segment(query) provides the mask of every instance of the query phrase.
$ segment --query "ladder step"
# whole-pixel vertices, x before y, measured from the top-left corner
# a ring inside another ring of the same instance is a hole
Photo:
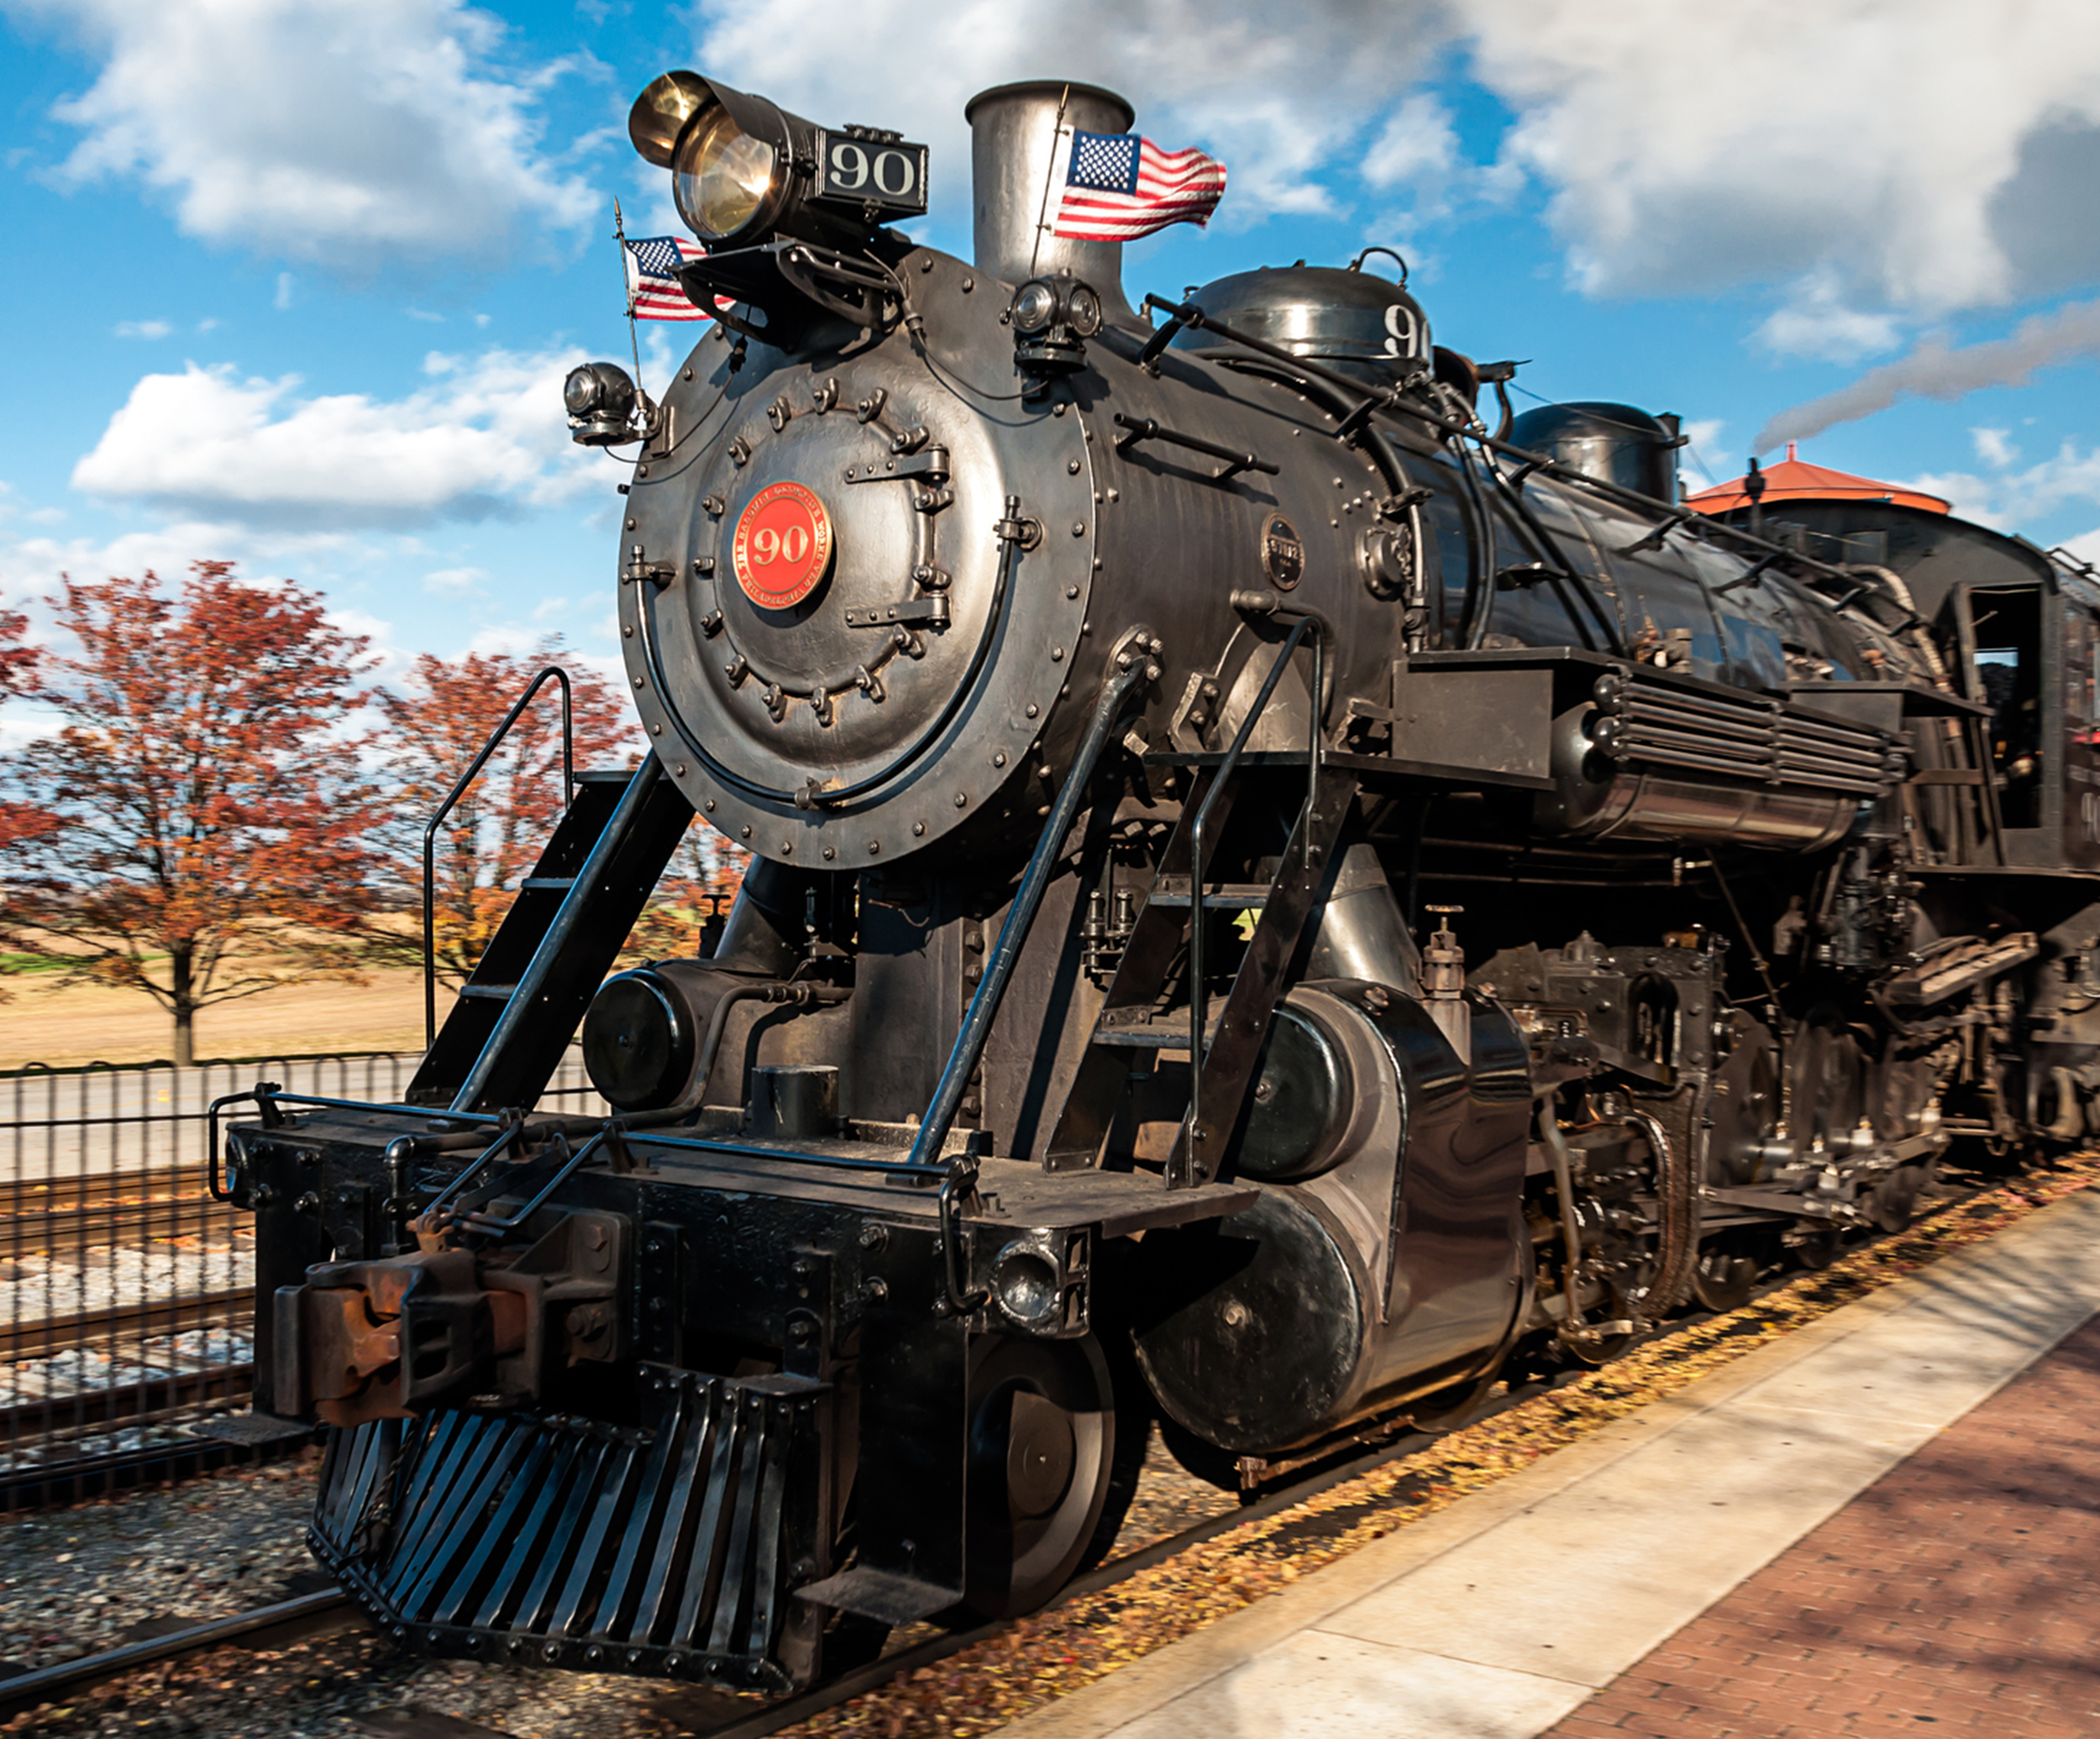
[[[463,986],[459,993],[462,997],[507,1001],[517,989],[516,983],[498,985],[469,985]]]
[[[1105,1046],[1131,1048],[1186,1049],[1189,1043],[1189,1019],[1185,1008],[1178,1017],[1170,1014],[1144,1024],[1126,1026],[1097,1025],[1092,1035],[1093,1043]],[[1205,1043],[1207,1047],[1217,1036],[1215,1018],[1205,1031]]]
[[[575,885],[575,878],[543,877],[528,877],[520,885],[520,891],[567,891]]]
[[[1265,905],[1272,891],[1270,884],[1212,884],[1204,893],[1203,904],[1206,909],[1234,909]],[[1192,893],[1185,877],[1162,877],[1147,897],[1147,903],[1163,908],[1186,907],[1192,904]]]

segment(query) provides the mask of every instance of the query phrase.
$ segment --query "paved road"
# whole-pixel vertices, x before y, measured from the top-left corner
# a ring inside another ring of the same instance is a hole
[[[397,1101],[415,1072],[420,1053],[174,1067],[127,1068],[19,1074],[0,1078],[0,1179],[81,1175],[155,1166],[202,1165],[206,1149],[204,1111],[213,1100],[270,1079],[290,1092],[381,1102]],[[586,1087],[578,1053],[572,1048],[555,1087]],[[607,1109],[596,1095],[586,1092],[557,1102],[587,1113]]]

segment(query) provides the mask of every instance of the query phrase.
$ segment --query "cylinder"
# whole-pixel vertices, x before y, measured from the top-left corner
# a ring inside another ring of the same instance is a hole
[[[973,130],[974,249],[977,268],[1011,285],[1042,274],[1068,271],[1097,291],[1108,318],[1136,322],[1122,287],[1121,243],[1068,239],[1050,233],[1061,188],[1052,181],[1068,160],[1064,148],[1073,130],[1118,134],[1131,130],[1135,112],[1125,98],[1096,87],[1058,81],[1036,81],[1000,86],[979,93],[966,105],[965,116]]]

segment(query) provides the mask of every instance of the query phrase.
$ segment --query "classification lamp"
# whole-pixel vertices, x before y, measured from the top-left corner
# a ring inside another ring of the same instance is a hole
[[[1099,333],[1104,319],[1100,296],[1092,287],[1065,273],[1030,279],[1016,290],[1006,315],[1016,335],[1016,361],[1026,371],[1038,375],[1068,373],[1084,365],[1084,340]]]
[[[564,399],[574,440],[580,444],[596,446],[616,445],[637,438],[633,425],[638,402],[637,386],[625,370],[612,362],[598,361],[581,365],[571,370],[564,384]]]
[[[892,134],[864,127],[824,129],[769,102],[688,71],[673,71],[653,81],[635,101],[629,117],[630,138],[643,158],[672,172],[675,199],[681,218],[711,250],[760,244],[776,234],[834,244],[864,239],[885,223],[924,213],[927,208],[927,150]]]

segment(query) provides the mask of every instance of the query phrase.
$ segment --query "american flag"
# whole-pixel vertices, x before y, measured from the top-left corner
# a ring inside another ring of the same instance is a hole
[[[1066,181],[1052,228],[1056,236],[1077,239],[1120,241],[1142,237],[1179,221],[1205,225],[1225,191],[1227,171],[1222,164],[1193,148],[1169,153],[1139,135],[1099,134],[1074,129]]]
[[[706,251],[696,244],[669,236],[626,241],[628,295],[632,314],[636,319],[691,321],[710,318],[711,313],[690,303],[675,274],[680,263],[704,256]]]

